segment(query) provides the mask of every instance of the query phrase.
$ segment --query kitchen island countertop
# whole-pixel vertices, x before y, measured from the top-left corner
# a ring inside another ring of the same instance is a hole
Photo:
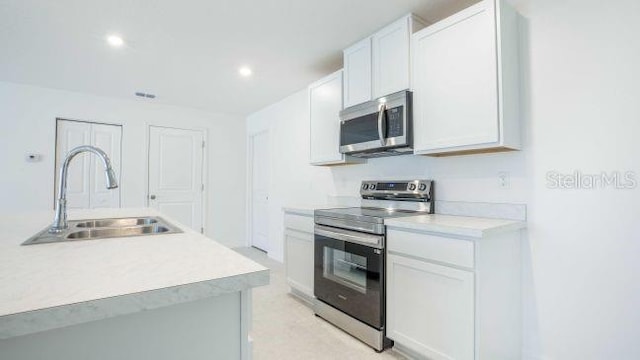
[[[69,219],[91,219],[117,217],[160,216],[182,229],[183,233],[64,242],[24,246],[20,244],[49,225],[53,217],[53,212],[34,214],[0,216],[0,227],[4,230],[0,237],[0,340],[23,335],[196,300],[249,289],[269,283],[269,270],[213,240],[184,226],[152,209],[138,209],[69,210]]]

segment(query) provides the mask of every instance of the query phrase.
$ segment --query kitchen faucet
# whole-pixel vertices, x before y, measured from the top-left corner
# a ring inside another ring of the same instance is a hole
[[[101,159],[105,168],[105,172],[107,183],[107,189],[114,189],[118,187],[115,173],[112,167],[110,159],[104,151],[96,147],[86,145],[76,147],[69,152],[65,158],[60,170],[57,195],[55,207],[55,215],[54,220],[48,231],[50,233],[59,233],[68,228],[67,217],[67,203],[66,196],[67,186],[68,168],[71,161],[75,156],[83,152],[89,152],[94,154]]]

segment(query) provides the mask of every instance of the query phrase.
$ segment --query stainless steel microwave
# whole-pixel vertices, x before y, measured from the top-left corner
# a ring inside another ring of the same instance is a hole
[[[371,101],[345,109],[340,112],[340,152],[354,157],[371,158],[405,154],[413,152],[412,145],[412,92],[405,90]]]

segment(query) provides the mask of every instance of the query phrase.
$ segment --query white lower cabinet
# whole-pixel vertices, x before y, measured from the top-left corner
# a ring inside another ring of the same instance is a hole
[[[520,231],[512,231],[476,237],[465,237],[388,227],[387,234],[387,275],[386,310],[387,336],[394,341],[397,349],[419,359],[444,360],[511,360],[521,358],[521,282]]]
[[[313,223],[313,216],[288,213],[285,212],[285,229],[284,234],[286,279],[292,293],[306,301],[311,302],[314,297],[313,293],[314,279],[314,246]]]
[[[431,359],[439,359],[474,360],[474,273],[401,256],[389,255],[387,259],[388,278],[387,297],[387,336],[408,348]]]

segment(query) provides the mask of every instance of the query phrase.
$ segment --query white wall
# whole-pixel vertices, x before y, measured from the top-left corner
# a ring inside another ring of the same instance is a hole
[[[530,286],[527,290],[527,354],[549,359],[639,359],[640,355],[637,340],[640,336],[640,284],[638,276],[640,272],[640,190],[589,189],[577,190],[547,189],[546,173],[550,171],[596,173],[603,171],[635,171],[637,180],[640,175],[640,156],[637,139],[640,132],[640,69],[640,44],[637,39],[640,28],[640,2],[633,0],[618,0],[604,3],[596,0],[527,0],[517,4],[527,20],[523,41],[525,89],[529,103],[523,114],[531,135],[526,165],[531,182],[529,209],[530,267]]]
[[[309,128],[306,91],[301,91],[277,103],[249,116],[247,120],[247,135],[251,135],[265,130],[269,131],[270,155],[269,218],[269,256],[282,261],[283,247],[283,214],[281,209],[284,205],[307,203],[315,204],[325,202],[327,193],[333,193],[331,173],[325,168],[319,168],[308,165],[309,151]]]
[[[121,189],[122,207],[144,207],[146,203],[146,149],[147,125],[208,129],[208,162],[209,182],[206,202],[207,216],[205,220],[206,234],[228,246],[244,245],[245,217],[244,192],[228,191],[235,188],[242,189],[245,182],[245,124],[241,118],[222,114],[213,114],[193,109],[153,104],[145,101],[130,101],[50,89],[0,82],[0,161],[2,172],[0,179],[0,213],[52,210],[53,204],[56,118],[62,118],[118,124],[123,124]],[[44,155],[41,162],[29,163],[24,160],[27,153],[38,153]]]
[[[272,135],[271,213],[269,222],[272,246],[270,256],[282,260],[282,205],[321,202],[329,195],[356,196],[361,179],[427,177],[435,180],[437,200],[449,200],[524,203],[528,204],[528,228],[525,240],[525,321],[523,358],[541,360],[640,359],[640,348],[636,344],[640,334],[640,260],[640,189],[549,189],[546,176],[549,171],[594,173],[617,171],[636,171],[636,179],[640,181],[640,158],[638,137],[640,133],[640,44],[637,39],[640,28],[640,1],[620,0],[605,3],[594,0],[519,0],[515,5],[524,17],[521,41],[524,152],[439,158],[414,157],[410,156],[370,160],[368,164],[323,168],[307,166],[309,139],[306,91],[301,91],[248,117],[247,130],[251,132],[267,127]],[[498,188],[498,174],[502,170],[510,173],[510,189]]]

